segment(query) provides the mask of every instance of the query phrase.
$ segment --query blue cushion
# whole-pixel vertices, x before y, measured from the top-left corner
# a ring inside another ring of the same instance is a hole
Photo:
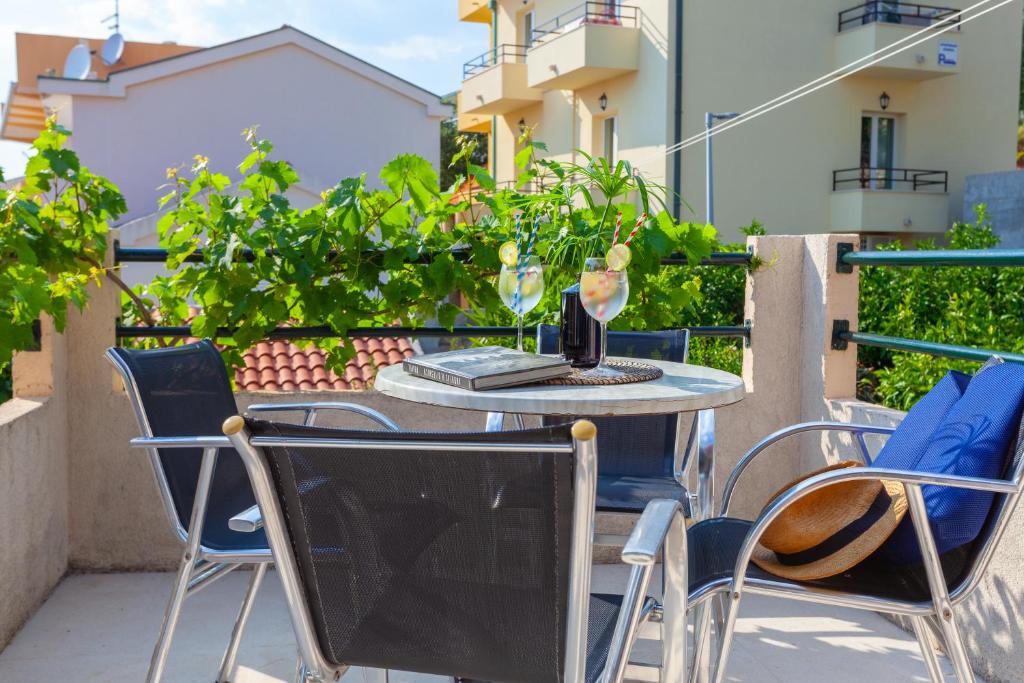
[[[974,377],[933,429],[927,430],[958,388],[962,387],[963,375],[951,372],[912,410],[874,462],[877,467],[992,478],[1002,477],[1007,455],[1015,442],[1024,403],[1024,366],[1016,364],[993,365]],[[992,505],[993,493],[926,485],[923,490],[929,521],[940,554],[973,541],[981,531]],[[880,556],[893,563],[908,564],[922,560],[909,514],[878,552]],[[918,432],[910,433],[904,427],[913,415]],[[914,414],[923,405],[931,412],[927,417]],[[950,379],[956,387],[949,386]]]
[[[944,420],[947,414],[963,395],[971,379],[970,375],[954,371],[950,371],[921,399],[914,405],[897,428],[887,441],[873,462],[874,466],[893,469],[916,470],[924,454],[928,439]]]

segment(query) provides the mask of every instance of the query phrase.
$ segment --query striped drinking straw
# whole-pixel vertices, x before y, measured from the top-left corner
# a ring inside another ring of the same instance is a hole
[[[624,243],[627,246],[629,246],[632,240],[638,231],[641,227],[646,221],[647,217],[647,213],[642,213],[640,217],[638,218],[634,227],[627,238]]]
[[[520,254],[517,266],[517,285],[514,297],[514,312],[520,316],[519,310],[521,306],[521,296],[522,284],[525,277],[526,266],[531,254],[539,228],[535,220],[528,239],[525,251]]]
[[[618,241],[622,223],[622,213],[618,212],[616,219],[615,228],[613,236],[612,246],[614,246]]]

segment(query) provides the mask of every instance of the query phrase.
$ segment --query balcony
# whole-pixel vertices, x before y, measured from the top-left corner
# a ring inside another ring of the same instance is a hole
[[[834,232],[940,233],[948,228],[948,171],[911,169],[851,168],[833,172],[833,193],[830,200],[831,227]]]
[[[15,390],[45,392],[5,404],[0,414],[0,462],[18,495],[0,496],[0,515],[13,521],[0,563],[13,606],[0,613],[0,681],[59,680],[125,682],[143,680],[174,576],[166,571],[180,557],[181,547],[161,514],[160,497],[140,451],[129,448],[128,439],[137,434],[127,395],[104,364],[103,350],[116,342],[113,316],[120,310],[118,291],[104,286],[61,338],[46,320],[39,350],[16,355]],[[903,414],[854,401],[856,352],[829,349],[821,343],[836,314],[857,310],[858,275],[836,272],[840,236],[766,236],[750,238],[751,258],[772,259],[772,266],[750,271],[743,316],[756,332],[743,358],[747,390],[742,402],[718,413],[719,453],[735,454],[786,422],[839,418],[881,426],[896,424]],[[745,596],[728,671],[730,681],[763,681],[768,670],[795,682],[828,680],[833,683],[924,680],[925,668],[914,636],[869,610]],[[209,680],[216,671],[249,577],[245,569],[211,574],[200,600],[187,600],[164,681]],[[281,683],[295,679],[295,635],[288,615],[291,601],[277,576],[260,587],[240,653],[237,683]],[[341,390],[333,386],[312,399],[362,404],[398,417],[406,430],[479,431],[484,415],[403,401],[376,390]],[[776,488],[806,469],[797,451],[775,451],[767,467],[738,491],[737,514],[754,515]],[[659,642],[661,627],[656,622],[637,629],[639,645],[627,671],[629,680],[657,680],[661,649],[683,645]],[[604,594],[622,591],[630,568],[622,564],[618,547],[595,553],[591,589]],[[238,382],[237,400],[240,411],[256,403],[293,403],[305,389],[253,390]],[[965,630],[976,650],[1002,640],[1011,626],[965,618]],[[997,588],[983,598],[1020,600],[1019,577],[999,566],[989,573]],[[633,519],[599,515],[596,529],[603,539],[626,532]],[[356,669],[339,679],[344,683],[387,680],[383,673]],[[391,680],[429,683],[438,677],[398,672]],[[648,587],[652,597],[661,598],[660,567]],[[356,414],[349,421],[340,416],[334,426],[367,427]],[[425,526],[406,514],[397,530]],[[830,453],[853,453],[845,443],[829,442]],[[935,672],[950,674],[949,661],[931,660]],[[829,264],[817,278],[807,276],[813,264]],[[270,348],[266,358],[288,358],[288,351]],[[730,471],[732,460],[721,459],[719,477]],[[75,571],[67,573],[68,557],[75,557]],[[522,519],[512,500],[508,513]],[[113,566],[128,573],[108,573]],[[76,372],[53,372],[71,366]]]
[[[901,40],[925,27],[943,23],[949,27],[945,32],[937,33],[938,39],[928,41],[858,72],[859,76],[924,80],[960,73],[960,46],[961,38],[959,18],[954,16],[958,9],[900,2],[884,2],[874,0],[840,12],[838,16],[838,32],[835,48],[835,65],[840,68]]]
[[[458,15],[459,21],[478,23],[492,23],[492,14],[489,4],[489,0],[458,0]]]
[[[472,133],[491,134],[491,117],[480,114],[465,114],[462,102],[462,94],[461,90],[456,96],[457,126],[458,131],[464,133]]]
[[[601,2],[587,2],[582,5],[558,16],[534,29],[532,45],[527,58],[529,87],[549,89],[576,90],[601,81],[634,71],[638,68],[641,14],[637,7],[613,5]]]
[[[465,64],[459,113],[491,116],[505,114],[540,101],[543,95],[541,91],[529,86],[527,81],[526,46],[502,44]]]

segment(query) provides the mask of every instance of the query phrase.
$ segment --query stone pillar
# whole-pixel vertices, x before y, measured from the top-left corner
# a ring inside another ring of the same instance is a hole
[[[47,397],[64,392],[66,387],[66,351],[65,336],[57,333],[51,318],[45,315],[40,322],[41,332],[41,342],[39,351],[19,352],[15,354],[12,364],[13,396],[17,398]]]
[[[744,401],[718,411],[716,455],[719,494],[728,476],[742,455],[764,436],[800,419],[800,354],[802,318],[802,278],[804,258],[804,236],[765,236],[748,238],[748,246],[760,265],[747,277],[744,316],[752,325],[750,345],[744,348],[742,373],[746,388]],[[767,497],[794,477],[799,463],[790,454],[779,451],[768,455],[749,469],[733,498],[732,515],[751,518],[758,513]]]
[[[104,279],[100,287],[92,286],[87,310],[70,312],[66,333],[69,397],[68,405],[70,482],[70,566],[85,571],[173,567],[180,552],[180,545],[168,524],[158,494],[147,453],[143,450],[128,447],[129,440],[138,435],[138,427],[124,392],[104,354],[107,348],[115,344],[115,324],[120,312],[121,291],[111,282]]]
[[[857,245],[860,239],[854,234],[832,234],[828,235],[807,235],[806,240],[806,256],[803,281],[804,303],[804,320],[801,349],[802,353],[801,421],[833,419],[832,402],[839,399],[849,400],[856,396],[856,378],[857,346],[851,344],[844,350],[832,350],[832,333],[834,320],[849,320],[849,329],[856,330],[858,321],[859,268],[855,267],[852,273],[837,273],[838,245],[844,243]],[[841,457],[850,441],[845,435],[838,436],[833,433],[811,433],[800,437],[802,471],[806,472],[824,466],[823,449]]]
[[[747,243],[759,264],[747,279],[745,317],[752,324],[751,345],[744,350],[743,375],[747,392],[744,401],[720,411],[717,480],[723,482],[742,454],[763,437],[783,427],[802,421],[824,419],[829,415],[827,399],[854,396],[856,376],[856,350],[838,351],[831,350],[832,320],[839,318],[849,319],[855,330],[857,306],[857,274],[838,274],[835,269],[837,244],[858,241],[855,235],[807,235],[750,237]],[[807,470],[809,465],[820,466],[822,439],[815,434],[786,441],[769,452],[748,471],[737,492],[732,513],[750,517],[757,514],[768,497]]]

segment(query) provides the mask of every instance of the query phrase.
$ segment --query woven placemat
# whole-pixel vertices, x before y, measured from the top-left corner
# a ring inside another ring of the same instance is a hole
[[[572,368],[572,375],[545,380],[538,383],[548,385],[615,385],[635,383],[655,380],[663,376],[663,370],[653,365],[637,361],[614,359],[606,360],[606,365],[625,374],[621,376],[612,378],[602,377],[587,377],[582,374],[588,371],[582,368]]]

